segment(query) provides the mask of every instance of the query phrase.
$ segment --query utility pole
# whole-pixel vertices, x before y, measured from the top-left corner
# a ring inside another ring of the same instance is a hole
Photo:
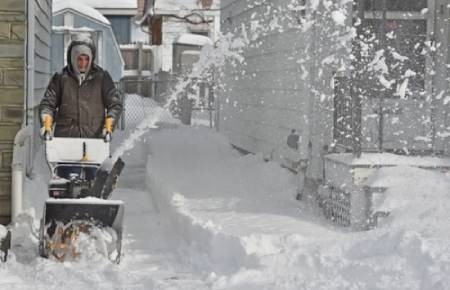
[[[361,157],[361,142],[362,138],[361,127],[361,108],[362,104],[361,95],[362,83],[363,79],[361,75],[362,66],[361,65],[362,58],[361,53],[361,41],[360,37],[363,33],[363,26],[365,6],[365,0],[355,0],[357,13],[353,20],[356,30],[356,37],[353,41],[352,48],[353,55],[352,66],[352,70],[350,89],[352,104],[351,108],[352,122],[352,146],[353,156],[357,158]]]
[[[388,93],[387,88],[383,88],[379,95],[379,106],[378,110],[379,116],[378,141],[379,152],[383,152],[384,130],[384,103],[385,95]],[[387,16],[386,18],[387,10],[387,0],[383,0],[381,28],[381,39],[382,47],[384,51],[385,58],[388,53],[387,48],[387,40],[386,29],[387,21],[386,23]]]

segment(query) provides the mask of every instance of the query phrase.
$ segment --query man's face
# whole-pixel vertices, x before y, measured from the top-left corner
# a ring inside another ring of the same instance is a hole
[[[77,66],[79,71],[83,73],[88,69],[89,61],[89,56],[85,55],[86,54],[81,54],[77,59]]]

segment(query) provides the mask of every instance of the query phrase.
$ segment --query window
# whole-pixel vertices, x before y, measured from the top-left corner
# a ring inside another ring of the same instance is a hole
[[[106,17],[110,22],[117,41],[120,44],[127,44],[131,42],[131,17],[129,16],[117,16],[113,15],[115,16],[106,16]]]
[[[138,50],[136,49],[122,49],[122,54],[125,64],[125,70],[137,70],[138,68],[138,60],[139,62],[138,54]]]
[[[386,0],[386,10],[395,11],[420,11],[427,7],[427,0]],[[368,11],[378,10],[380,11],[384,10],[383,4],[383,0],[365,0],[365,10]]]
[[[369,35],[374,35],[376,40],[371,42],[371,51],[368,59],[373,59],[376,52],[381,50],[385,51],[383,57],[389,72],[386,76],[389,80],[393,81],[391,89],[373,86],[369,91],[369,95],[374,97],[380,94],[381,90],[387,92],[386,97],[410,96],[418,99],[425,89],[426,56],[425,52],[426,32],[426,20],[372,19],[364,19],[363,24],[365,32]],[[406,95],[400,92],[401,85],[407,85]]]
[[[146,49],[142,50],[142,70],[147,70],[147,71],[151,70],[152,57],[152,53],[151,50],[144,50]]]
[[[123,48],[121,49],[123,58],[125,63],[125,70],[138,70],[139,68],[139,48],[137,47],[126,47],[128,48]],[[141,70],[147,70],[147,71],[151,70],[152,58],[152,54],[151,50],[146,49],[142,49],[141,52],[142,52],[141,59]]]

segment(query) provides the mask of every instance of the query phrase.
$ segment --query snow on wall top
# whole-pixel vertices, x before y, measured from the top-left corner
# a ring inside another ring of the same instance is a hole
[[[190,34],[187,33],[182,35],[177,39],[175,43],[180,44],[192,45],[203,46],[208,44],[209,45],[213,45],[213,44],[212,40],[208,37],[202,35]]]
[[[199,0],[155,0],[154,7],[152,7],[156,10],[169,11],[190,10],[199,9],[204,9]],[[217,0],[213,0],[211,8],[218,8],[218,5],[219,1]]]
[[[55,14],[59,12],[67,9],[71,9],[77,12],[87,16],[107,25],[110,25],[110,22],[99,12],[95,9],[89,6],[84,4],[74,3],[72,1],[68,0],[58,0],[53,3],[53,11],[52,9],[53,14]]]
[[[197,56],[201,55],[200,54],[200,51],[192,50],[187,50],[185,51],[184,51],[180,54],[184,55]]]
[[[390,153],[363,153],[360,158],[353,158],[352,153],[337,153],[326,155],[326,158],[337,162],[355,166],[364,166],[368,165],[373,166],[406,166],[427,168],[438,167],[450,167],[450,158],[442,158],[430,156],[408,156],[398,155]]]

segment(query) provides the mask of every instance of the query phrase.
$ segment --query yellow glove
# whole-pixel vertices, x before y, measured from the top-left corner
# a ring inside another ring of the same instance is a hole
[[[106,117],[103,131],[103,135],[105,142],[110,142],[111,140],[113,128],[113,118],[109,117]]]
[[[40,130],[40,134],[42,139],[47,140],[51,140],[52,138],[53,122],[53,118],[51,115],[47,114],[43,114],[41,117],[43,125],[43,126]]]

